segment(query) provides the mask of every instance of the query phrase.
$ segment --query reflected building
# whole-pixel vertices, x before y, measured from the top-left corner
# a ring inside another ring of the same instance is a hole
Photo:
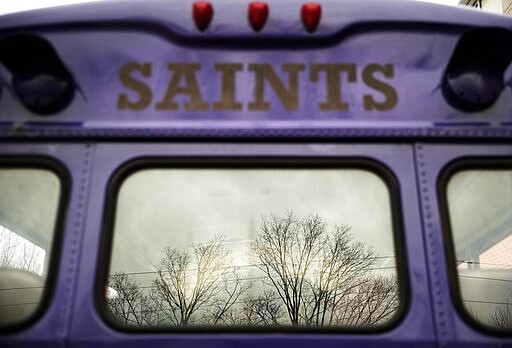
[[[512,16],[512,0],[460,0],[458,4],[460,6],[465,6],[479,8],[483,10],[483,11],[501,14]]]

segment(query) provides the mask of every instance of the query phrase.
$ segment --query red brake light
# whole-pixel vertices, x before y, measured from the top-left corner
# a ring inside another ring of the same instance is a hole
[[[302,6],[301,13],[302,22],[306,30],[311,33],[315,31],[320,23],[321,13],[321,5],[317,3],[307,3]]]
[[[260,31],[264,26],[268,18],[269,13],[269,9],[267,4],[263,2],[253,2],[249,4],[248,11],[248,17],[251,27],[256,31]]]
[[[201,1],[193,2],[193,18],[195,23],[197,27],[200,31],[205,31],[210,24],[213,17],[213,9],[212,5],[208,2]]]

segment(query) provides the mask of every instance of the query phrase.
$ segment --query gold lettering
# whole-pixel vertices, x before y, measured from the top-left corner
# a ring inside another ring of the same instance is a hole
[[[222,92],[221,99],[219,102],[214,103],[214,110],[218,111],[222,111],[226,110],[233,111],[242,110],[242,103],[236,101],[236,72],[243,70],[243,64],[214,64],[215,71],[221,72],[221,88]]]
[[[320,72],[325,72],[327,91],[327,101],[320,103],[320,110],[325,111],[347,111],[350,105],[342,100],[342,92],[340,76],[342,72],[346,72],[348,82],[356,82],[356,64],[312,64],[310,68],[310,80],[313,82],[318,82],[319,78]]]
[[[286,88],[270,64],[249,64],[248,69],[255,72],[255,97],[254,101],[248,104],[248,110],[270,110],[270,103],[265,100],[265,94],[264,90],[265,80],[269,83],[283,105],[289,110],[297,110],[299,101],[298,86],[299,86],[298,79],[299,72],[305,70],[305,64],[282,64],[282,70],[288,73],[288,88]]]
[[[137,92],[139,96],[138,100],[134,101],[130,100],[127,94],[123,93],[118,95],[117,104],[117,110],[141,110],[147,108],[150,104],[152,100],[152,91],[146,84],[141,81],[134,78],[131,74],[137,71],[144,77],[151,77],[151,63],[143,63],[131,62],[122,66],[119,75],[119,79],[122,85]]]
[[[200,64],[175,63],[177,64],[168,64],[168,70],[173,73],[167,90],[163,100],[156,104],[156,110],[178,110],[178,104],[174,101],[174,97],[179,94],[185,94],[189,96],[189,100],[183,105],[186,111],[208,110],[208,104],[202,98],[198,83],[196,77],[196,72],[200,70]],[[185,83],[183,87],[179,85],[183,79]]]
[[[374,78],[374,72],[380,72],[387,78],[393,78],[394,76],[393,65],[389,64],[384,65],[374,64],[370,64],[363,69],[363,80],[367,86],[382,93],[385,97],[384,101],[380,102],[376,101],[371,95],[364,95],[364,109],[368,111],[374,110],[385,111],[391,110],[397,105],[398,99],[398,95],[395,89],[390,85]]]

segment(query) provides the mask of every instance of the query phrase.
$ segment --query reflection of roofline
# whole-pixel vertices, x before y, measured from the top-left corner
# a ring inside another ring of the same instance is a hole
[[[462,6],[477,7],[482,8],[481,0],[459,0],[458,6]]]

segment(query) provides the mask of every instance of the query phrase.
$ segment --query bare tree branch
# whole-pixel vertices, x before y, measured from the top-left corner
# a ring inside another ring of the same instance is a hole
[[[108,286],[115,290],[115,294],[107,301],[110,311],[115,318],[126,325],[133,325],[137,326],[152,325],[154,321],[155,310],[150,297],[144,293],[136,281],[128,277],[128,275],[123,273],[117,273],[109,278]]]
[[[279,297],[271,290],[265,290],[262,294],[255,296],[248,296],[243,299],[242,308],[242,318],[239,318],[239,324],[252,325],[259,325],[274,326],[282,324],[280,320],[283,316],[282,304]]]
[[[156,296],[160,302],[166,304],[165,310],[173,315],[171,319],[175,325],[187,325],[191,323],[194,314],[200,312],[209,312],[215,324],[221,322],[224,316],[236,302],[243,290],[237,273],[228,283],[229,252],[223,247],[224,237],[218,236],[207,242],[192,246],[192,253],[174,248],[168,247],[164,249],[164,256],[157,268],[158,277],[153,281]]]
[[[234,306],[238,301],[242,294],[246,292],[252,284],[248,283],[244,284],[243,283],[236,269],[231,272],[223,275],[222,289],[216,297],[212,301],[209,311],[210,317],[212,318],[211,323],[214,325],[221,324],[235,324],[232,322],[233,314],[231,312]]]
[[[374,251],[360,242],[354,241],[350,233],[351,227],[347,225],[337,225],[332,232],[328,232],[327,225],[315,214],[299,220],[291,211],[283,217],[272,215],[263,219],[260,232],[252,245],[252,251],[258,263],[258,267],[269,279],[269,284],[275,291],[285,307],[291,324],[296,325],[300,324],[317,326],[332,325],[373,325],[387,318],[397,309],[398,301],[396,282],[382,277],[370,276],[370,267],[375,263],[376,257]]]

